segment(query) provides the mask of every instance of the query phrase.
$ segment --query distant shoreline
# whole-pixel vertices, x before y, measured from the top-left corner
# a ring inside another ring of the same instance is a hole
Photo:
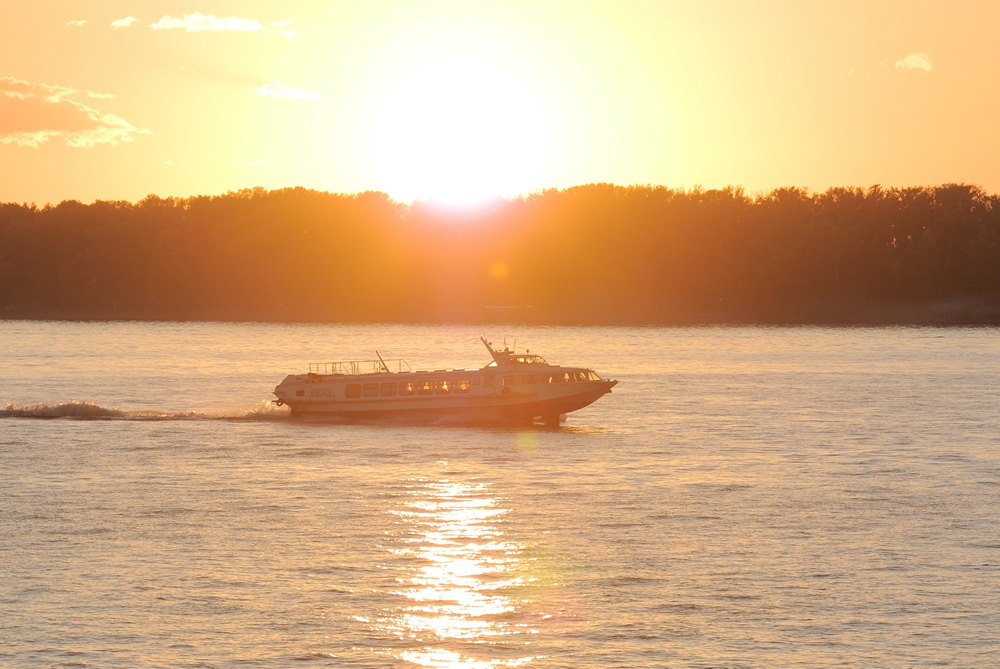
[[[495,325],[571,327],[696,327],[709,326],[754,327],[787,327],[810,326],[825,327],[932,326],[1000,326],[1000,306],[983,305],[975,308],[956,309],[944,304],[903,306],[882,309],[878,314],[868,311],[854,317],[841,312],[835,317],[806,319],[776,318],[769,319],[729,318],[722,314],[700,318],[682,318],[654,320],[546,319],[540,315],[535,317],[495,319],[415,320],[328,320],[306,319],[198,315],[182,316],[163,314],[156,315],[128,313],[90,313],[40,310],[29,312],[11,311],[0,315],[1,321],[112,322],[178,323],[240,323],[342,325],[370,324],[491,326]]]
[[[0,319],[199,321],[313,323],[503,323],[533,325],[1000,325],[1000,196],[961,184],[905,189],[834,189],[814,194],[797,188],[750,196],[734,188],[708,191],[594,184],[511,199],[464,211],[396,203],[384,193],[336,194],[301,189],[245,190],[221,196],[83,204],[71,201],[49,208],[0,203]]]

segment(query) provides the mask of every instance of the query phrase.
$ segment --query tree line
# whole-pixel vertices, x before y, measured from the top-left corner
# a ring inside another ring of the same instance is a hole
[[[0,204],[0,312],[6,318],[439,322],[510,321],[597,324],[800,323],[1000,323],[1000,199],[975,186],[953,184],[918,188],[834,188],[818,194],[791,187],[752,196],[737,188],[713,190],[593,184],[491,202],[473,210],[450,209],[426,203],[402,204],[377,191],[347,195],[296,188],[277,190],[249,189],[214,197],[168,198],[150,196],[138,202],[98,201],[88,205],[69,200],[53,206]]]

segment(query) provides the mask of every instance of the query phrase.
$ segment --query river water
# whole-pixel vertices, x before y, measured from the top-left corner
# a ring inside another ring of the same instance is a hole
[[[994,328],[516,328],[517,344],[560,364],[588,366],[621,382],[614,392],[552,430],[298,424],[265,402],[277,381],[311,362],[383,356],[406,358],[415,369],[482,365],[489,359],[472,326],[75,323],[0,321],[0,430],[0,667],[640,667],[997,666],[1000,647],[1000,331]]]

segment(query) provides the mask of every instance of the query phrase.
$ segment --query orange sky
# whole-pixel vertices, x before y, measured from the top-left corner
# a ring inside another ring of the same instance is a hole
[[[1000,192],[1000,88],[996,71],[1000,64],[1000,3],[990,2],[538,2],[212,2],[67,1],[4,3],[0,28],[0,201],[47,202],[219,193],[245,187],[304,186],[331,191],[385,190],[398,199],[427,198],[460,201],[598,181],[661,184],[675,187],[740,185],[753,192],[780,186],[900,186],[969,181]]]

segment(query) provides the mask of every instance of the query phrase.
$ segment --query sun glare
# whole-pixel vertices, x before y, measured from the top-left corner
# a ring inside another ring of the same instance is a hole
[[[410,664],[431,669],[486,669],[527,664],[534,658],[530,655],[504,660],[482,658],[490,651],[505,646],[514,651],[531,649],[527,639],[539,632],[519,610],[520,599],[516,596],[534,579],[525,574],[531,562],[522,556],[525,546],[506,537],[504,517],[508,512],[484,485],[445,481],[411,480],[413,496],[396,512],[406,530],[400,538],[402,546],[391,551],[399,558],[408,562],[408,574],[396,579],[401,588],[393,593],[406,601],[379,623],[382,632],[404,641],[398,656]],[[478,647],[485,648],[475,657],[455,651],[457,641],[471,642],[458,646],[473,651]]]
[[[549,128],[541,105],[528,88],[506,70],[484,61],[461,58],[453,58],[434,62],[412,71],[400,79],[383,100],[374,118],[373,139],[376,168],[388,191],[400,200],[432,200],[459,205],[472,204],[497,195],[510,195],[534,189],[549,157]]]

